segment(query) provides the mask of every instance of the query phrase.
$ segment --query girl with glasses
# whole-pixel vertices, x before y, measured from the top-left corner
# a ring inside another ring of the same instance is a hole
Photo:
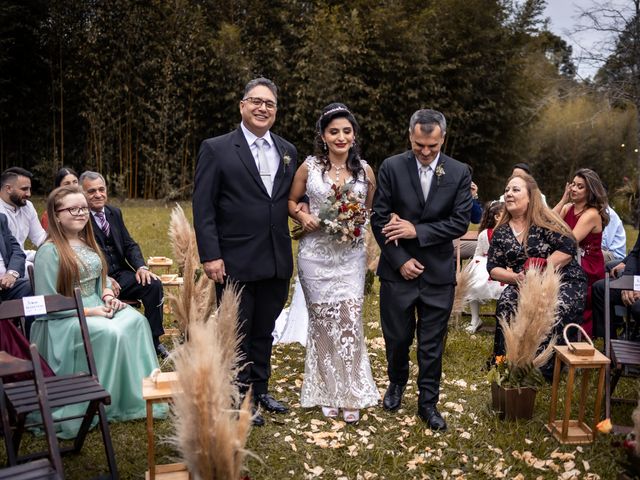
[[[47,239],[37,252],[35,260],[35,295],[61,294],[72,297],[74,288],[80,287],[87,322],[100,382],[111,394],[112,404],[106,408],[109,420],[126,420],[146,417],[145,402],[142,397],[142,379],[158,367],[149,326],[145,317],[116,298],[106,279],[106,264],[94,237],[85,196],[77,186],[62,186],[50,193],[47,203],[47,211],[50,222]],[[80,330],[77,317],[54,315],[37,318],[32,327],[31,339],[57,375],[66,375],[85,368],[83,345],[79,340]],[[75,438],[82,419],[68,421],[58,424],[58,437]],[[54,416],[69,417],[76,408],[82,414],[82,408],[67,406],[63,412],[54,412]]]

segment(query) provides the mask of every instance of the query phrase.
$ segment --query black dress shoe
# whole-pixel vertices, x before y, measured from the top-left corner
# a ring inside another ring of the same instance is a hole
[[[167,359],[170,355],[169,351],[166,348],[162,343],[160,343],[154,347],[157,355],[161,357],[163,359]]]
[[[266,393],[267,394],[259,394],[255,396],[256,403],[263,407],[265,410],[276,413],[286,413],[290,410],[288,408],[273,398],[270,394]]]
[[[418,414],[423,421],[426,422],[429,428],[434,431],[447,431],[447,426],[445,421],[435,406],[431,406],[429,407],[418,407]]]
[[[383,403],[383,407],[385,410],[394,411],[398,409],[401,405],[402,398],[405,387],[404,385],[399,385],[394,383],[390,383],[388,388],[384,396]]]

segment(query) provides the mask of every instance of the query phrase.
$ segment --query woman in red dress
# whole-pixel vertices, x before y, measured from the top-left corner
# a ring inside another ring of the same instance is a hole
[[[587,299],[583,315],[583,327],[588,334],[592,335],[592,324],[591,289],[594,282],[605,277],[605,265],[601,248],[602,236],[602,231],[609,221],[606,192],[598,175],[591,169],[581,169],[576,172],[572,182],[567,184],[563,197],[554,209],[572,229],[574,235],[579,244],[578,255],[578,261],[588,277]]]
[[[4,351],[13,356],[18,358],[30,360],[31,356],[29,348],[29,343],[17,327],[11,322],[13,321],[6,319],[8,320],[0,320],[0,351]],[[41,357],[41,365],[44,376],[54,376],[53,372],[45,360]],[[24,378],[24,376],[18,376],[11,379],[16,380]]]

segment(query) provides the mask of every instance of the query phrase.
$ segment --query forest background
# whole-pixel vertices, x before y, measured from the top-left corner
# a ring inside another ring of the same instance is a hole
[[[0,170],[16,164],[36,172],[35,189],[43,194],[52,187],[53,173],[62,165],[101,171],[109,180],[111,192],[126,198],[189,198],[199,144],[203,139],[231,131],[239,122],[238,104],[245,82],[259,74],[273,79],[280,88],[277,120],[273,130],[297,144],[301,158],[312,152],[315,122],[322,106],[335,100],[347,103],[363,127],[358,140],[364,157],[376,168],[385,157],[407,149],[408,118],[418,108],[435,108],[446,114],[449,124],[444,151],[471,166],[483,200],[497,198],[514,163],[528,161],[542,189],[554,202],[577,167],[593,167],[609,185],[615,205],[628,222],[633,220],[638,188],[638,106],[640,102],[640,29],[638,25],[638,0],[626,0],[616,19],[607,56],[594,79],[578,79],[568,43],[549,31],[543,15],[545,0],[424,0],[335,1],[267,0],[5,0],[0,3]],[[607,17],[609,3],[599,1],[592,20]],[[595,29],[607,24],[592,22]]]

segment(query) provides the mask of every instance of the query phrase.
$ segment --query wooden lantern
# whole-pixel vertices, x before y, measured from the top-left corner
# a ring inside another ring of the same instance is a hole
[[[611,360],[594,348],[587,335],[588,344],[591,344],[591,351],[587,354],[588,347],[584,344],[580,344],[578,350],[567,340],[567,346],[553,346],[556,353],[553,380],[550,416],[547,428],[561,444],[586,444],[594,441],[597,431],[596,426],[600,419],[600,413],[606,369]],[[594,410],[594,420],[590,426],[585,420],[585,408],[589,391],[589,382],[591,375],[591,371],[598,369],[598,379]],[[562,363],[568,366],[568,370],[563,419],[556,420],[557,406],[561,367]],[[575,374],[577,369],[582,369],[582,376],[578,416],[578,420],[570,420]],[[565,326],[565,340],[567,328],[574,325],[584,332],[577,324],[572,324]]]

